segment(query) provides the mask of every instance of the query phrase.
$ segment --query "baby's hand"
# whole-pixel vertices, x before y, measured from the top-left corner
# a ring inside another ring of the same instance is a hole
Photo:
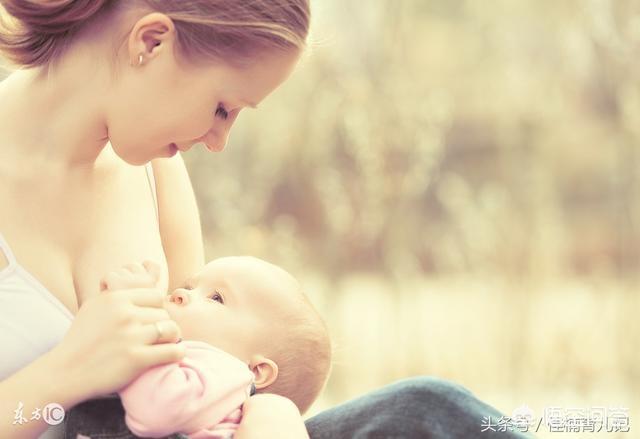
[[[159,286],[162,272],[161,266],[155,262],[146,260],[142,264],[136,263],[128,264],[116,271],[108,273],[100,282],[100,291],[111,291],[134,288],[154,288]]]

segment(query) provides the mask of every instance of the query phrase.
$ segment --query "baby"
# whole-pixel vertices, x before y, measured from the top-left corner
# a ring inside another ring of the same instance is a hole
[[[327,328],[317,312],[301,290],[300,284],[288,273],[279,267],[254,257],[223,257],[210,262],[183,286],[168,294],[164,307],[180,328],[186,353],[182,361],[148,369],[119,392],[126,414],[126,424],[134,434],[144,437],[162,437],[179,432],[194,438],[232,438],[242,418],[242,404],[254,391],[280,394],[292,400],[303,414],[322,389],[329,373],[331,352]],[[151,287],[156,286],[159,267],[146,263],[142,265],[134,264],[106,276],[101,283],[106,292],[126,288]]]

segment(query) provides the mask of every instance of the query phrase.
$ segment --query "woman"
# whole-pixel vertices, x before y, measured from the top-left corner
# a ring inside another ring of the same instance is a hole
[[[182,358],[179,330],[162,308],[163,291],[175,287],[204,264],[202,237],[194,195],[183,161],[178,153],[202,142],[212,152],[223,151],[231,125],[244,107],[255,107],[291,74],[303,50],[309,24],[308,0],[0,0],[7,13],[0,46],[5,56],[21,67],[0,84],[0,330],[3,363],[0,367],[0,438],[61,437],[63,424],[51,428],[32,412],[54,402],[68,410],[82,402],[117,391],[146,368]],[[306,421],[311,437],[359,437],[366,435],[413,437],[467,437],[480,431],[482,416],[500,416],[461,387],[436,379],[408,379]],[[263,395],[248,402],[238,437],[306,437],[305,425],[290,400]],[[107,295],[98,294],[101,275],[130,261],[159,260],[169,273],[158,289],[126,290]]]

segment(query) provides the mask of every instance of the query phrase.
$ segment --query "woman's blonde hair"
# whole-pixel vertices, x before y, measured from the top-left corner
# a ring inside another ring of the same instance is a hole
[[[249,61],[256,55],[271,50],[301,49],[305,46],[309,28],[310,11],[309,0],[0,0],[0,4],[4,10],[0,10],[0,50],[8,60],[20,66],[33,67],[47,64],[58,59],[79,31],[94,24],[118,7],[145,7],[150,10],[163,13],[174,21],[177,37],[177,55],[194,64],[212,60],[220,60],[239,65]]]

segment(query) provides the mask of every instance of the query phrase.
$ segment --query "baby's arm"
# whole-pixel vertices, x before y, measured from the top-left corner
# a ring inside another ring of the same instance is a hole
[[[216,424],[223,422],[221,430],[225,430],[240,422],[231,415],[241,406],[247,397],[246,391],[254,376],[245,364],[230,355],[211,348],[205,343],[194,341],[185,341],[187,348],[185,358],[177,363],[153,367],[141,375],[119,393],[126,412],[126,424],[134,434],[144,437],[163,437],[176,432],[181,432],[195,438],[204,433],[203,437],[211,437],[217,429]]]

